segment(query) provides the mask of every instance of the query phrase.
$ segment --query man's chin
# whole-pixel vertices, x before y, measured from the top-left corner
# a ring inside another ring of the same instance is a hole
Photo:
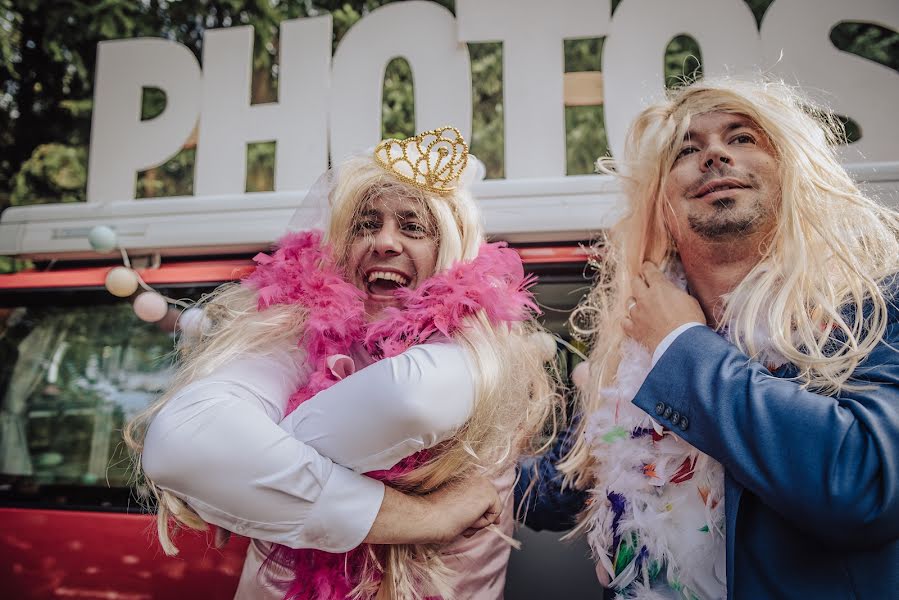
[[[729,218],[714,217],[706,219],[690,219],[689,224],[692,231],[701,237],[710,240],[718,240],[745,236],[754,232],[760,222],[756,215],[747,216],[729,215]]]
[[[375,320],[380,317],[383,310],[389,307],[399,307],[400,303],[398,299],[392,297],[374,298],[370,297],[365,300],[364,304],[366,315],[369,320]]]

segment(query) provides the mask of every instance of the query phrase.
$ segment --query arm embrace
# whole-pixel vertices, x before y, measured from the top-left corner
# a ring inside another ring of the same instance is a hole
[[[447,439],[465,423],[473,410],[475,383],[465,350],[453,343],[429,343],[415,346],[395,357],[383,359],[342,380],[303,403],[280,423],[281,427],[337,463],[360,473],[391,468],[403,458]]]
[[[158,413],[147,433],[142,460],[144,470],[156,484],[184,499],[204,520],[234,532],[293,547],[342,552],[358,545],[370,533],[386,491],[381,483],[353,472],[390,466],[411,452],[443,440],[467,419],[473,400],[474,382],[463,349],[450,343],[416,346],[401,355],[375,364],[326,389],[327,398],[308,400],[279,428],[288,396],[299,386],[302,356],[290,347],[275,348],[264,356],[243,356],[183,389]],[[334,452],[347,466],[327,456],[324,451]],[[444,361],[455,361],[449,369]],[[334,410],[321,410],[333,404]]]

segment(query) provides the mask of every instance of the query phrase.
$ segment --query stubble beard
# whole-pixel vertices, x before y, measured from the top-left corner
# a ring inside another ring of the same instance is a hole
[[[754,173],[727,170],[710,171],[693,185],[694,189],[714,178],[732,176],[747,182],[749,187],[741,193],[751,190],[755,197],[748,199],[748,204],[741,206],[735,197],[725,197],[717,199],[709,206],[688,215],[688,225],[695,234],[708,241],[728,241],[753,234],[771,219],[771,209],[763,200],[764,190]]]
[[[722,198],[715,201],[712,206],[713,210],[712,214],[689,214],[688,219],[688,225],[693,232],[704,239],[711,241],[720,241],[742,237],[755,233],[766,220],[769,211],[758,197],[747,207],[740,209],[735,198]]]

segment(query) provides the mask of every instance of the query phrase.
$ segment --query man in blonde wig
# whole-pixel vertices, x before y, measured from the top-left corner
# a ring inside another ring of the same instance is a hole
[[[782,83],[697,82],[644,110],[631,127],[623,158],[610,165],[622,183],[630,211],[606,239],[600,277],[584,310],[596,343],[589,362],[589,383],[583,386],[584,412],[573,449],[558,467],[593,495],[580,521],[596,556],[598,578],[620,598],[895,598],[899,585],[899,258],[897,213],[865,196],[838,162],[833,148],[840,142],[838,122]],[[542,506],[565,506],[557,497],[536,498],[535,521]]]
[[[203,529],[207,524],[252,537],[236,599],[287,598],[294,600],[502,598],[511,538],[511,502],[515,457],[528,450],[554,409],[555,395],[537,339],[529,277],[514,249],[484,242],[479,212],[467,185],[475,163],[458,129],[446,126],[403,140],[385,139],[374,149],[346,159],[322,177],[309,194],[310,222],[303,217],[272,253],[256,256],[257,269],[240,283],[220,288],[203,304],[210,324],[198,339],[187,341],[177,375],[166,394],[125,430],[150,491],[158,498],[158,533],[166,553],[177,552],[169,532],[181,526]],[[487,526],[491,531],[467,538]]]

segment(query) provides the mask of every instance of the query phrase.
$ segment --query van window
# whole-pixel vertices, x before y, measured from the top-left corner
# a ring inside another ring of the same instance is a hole
[[[164,389],[172,374],[173,335],[165,319],[160,324],[143,322],[135,316],[128,302],[83,306],[17,307],[2,309],[0,320],[0,475],[28,478],[35,485],[69,484],[125,487],[129,479],[129,458],[120,436],[125,421],[146,406]]]

